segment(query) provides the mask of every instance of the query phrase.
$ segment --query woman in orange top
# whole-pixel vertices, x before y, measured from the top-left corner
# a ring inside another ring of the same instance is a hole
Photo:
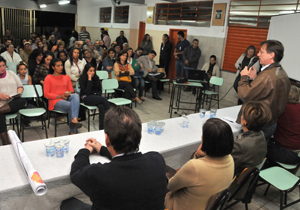
[[[125,93],[125,98],[130,99],[133,101],[135,101],[136,100],[140,105],[142,102],[136,95],[131,84],[131,75],[134,75],[134,71],[131,65],[127,61],[128,55],[126,50],[123,50],[118,54],[117,61],[114,65],[114,70],[115,76],[119,83],[119,87],[120,89],[124,89]]]

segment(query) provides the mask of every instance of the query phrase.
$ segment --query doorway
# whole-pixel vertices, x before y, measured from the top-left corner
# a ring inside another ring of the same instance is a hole
[[[145,22],[141,21],[139,23],[139,31],[138,42],[137,46],[139,47],[141,42],[142,41],[145,34],[145,24],[146,26]]]

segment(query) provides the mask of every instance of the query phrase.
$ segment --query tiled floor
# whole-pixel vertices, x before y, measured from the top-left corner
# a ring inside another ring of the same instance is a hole
[[[151,120],[159,120],[166,119],[170,117],[169,111],[170,95],[167,91],[169,87],[165,86],[166,90],[162,92],[160,96],[164,100],[158,101],[151,98],[151,93],[147,93],[146,101],[141,105],[137,104],[136,109],[134,106],[133,110],[137,112],[140,117],[142,122],[147,122]],[[279,209],[280,194],[275,188],[271,187],[266,197],[263,194],[266,188],[266,184],[262,186],[258,187],[253,197],[252,202],[248,206],[250,210],[274,210]],[[40,128],[34,128],[25,130],[25,141],[31,141],[45,138],[45,132]],[[299,191],[296,187],[296,189],[288,195],[288,202],[290,202],[299,199]],[[185,99],[187,101],[195,101],[195,96],[193,96],[191,92],[182,92],[182,99]],[[58,128],[58,136],[67,135],[69,131],[65,125],[59,125]],[[233,102],[227,101],[225,99],[220,102],[220,108],[228,107],[236,105]],[[91,131],[98,130],[98,118],[96,115],[95,121],[91,120]],[[50,129],[48,131],[49,138],[54,137],[54,122],[52,118],[50,125]],[[239,203],[229,209],[238,210],[245,209],[244,204]],[[83,127],[79,131],[80,133],[87,132],[87,120],[83,122]],[[295,209],[300,210],[300,203],[298,203],[286,209],[296,210]],[[173,117],[179,117],[182,113],[180,110],[177,114],[173,114]],[[33,125],[37,125],[41,122],[32,122]],[[193,108],[189,104],[184,106],[188,108]],[[186,114],[193,113],[193,110],[185,113]],[[218,106],[214,106],[215,108]],[[0,207],[1,210],[1,204]]]

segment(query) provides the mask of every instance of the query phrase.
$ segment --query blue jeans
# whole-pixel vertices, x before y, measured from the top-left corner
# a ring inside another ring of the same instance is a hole
[[[69,122],[70,124],[73,118],[78,118],[79,111],[80,105],[79,95],[75,93],[76,94],[71,94],[69,98],[66,100],[62,100],[58,101],[55,105],[54,110],[66,112],[68,112],[68,116]],[[70,132],[73,133],[77,133],[77,129],[75,128],[71,129],[71,126],[70,128]]]
[[[264,134],[265,138],[267,142],[267,144],[274,133],[276,129],[277,125],[277,123],[273,123],[275,124],[268,125],[263,127],[262,130]]]
[[[132,77],[133,81],[133,86],[134,88],[139,90],[139,97],[142,97],[143,95],[143,91],[145,87],[145,83],[144,78],[140,77],[136,77],[134,76]]]
[[[176,77],[180,77],[181,76],[181,72],[183,77],[184,76],[183,69],[183,64],[184,64],[183,60],[177,60],[176,63]]]

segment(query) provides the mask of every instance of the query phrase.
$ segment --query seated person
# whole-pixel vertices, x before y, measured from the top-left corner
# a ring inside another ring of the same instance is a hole
[[[90,64],[96,67],[97,65],[96,59],[91,57],[91,54],[89,50],[87,49],[85,50],[83,50],[83,54],[84,58],[83,59],[87,62],[85,63]]]
[[[35,71],[37,67],[41,62],[43,58],[43,52],[38,49],[34,49],[36,50],[33,50],[31,54],[30,54],[28,66],[29,75],[32,77],[33,76]]]
[[[22,84],[25,85],[32,85],[32,80],[31,76],[27,74],[27,64],[25,62],[21,61],[17,66],[17,74],[20,79]]]
[[[114,47],[114,48],[115,49],[117,56],[119,52],[120,54],[121,49],[121,46],[117,44],[115,44]]]
[[[99,110],[99,130],[103,130],[104,126],[104,117],[109,108],[109,104],[106,98],[102,96],[102,87],[99,78],[95,73],[95,66],[91,65],[93,64],[86,64],[83,72],[79,80],[80,88],[80,95],[81,99],[84,103],[85,104],[91,106],[97,106]]]
[[[237,136],[237,138],[234,143],[234,147],[231,154],[234,160],[235,166],[235,174],[239,174],[247,167],[253,167],[257,166],[262,162],[265,157],[267,153],[267,143],[264,136],[263,132],[261,130],[267,123],[271,121],[272,115],[271,111],[267,105],[263,102],[259,102],[249,101],[242,106],[242,111],[241,124],[243,128],[243,133]]]
[[[167,193],[165,200],[165,207],[170,210],[204,210],[210,200],[211,196],[229,187],[232,181],[234,172],[234,164],[232,156],[230,154],[232,151],[234,141],[231,127],[225,122],[216,118],[211,118],[204,123],[203,128],[202,142],[198,149],[190,160],[170,179],[167,188],[171,191]]]
[[[63,68],[61,59],[53,59],[51,62],[49,75],[45,78],[44,87],[44,95],[48,100],[48,106],[49,111],[56,110],[66,112],[68,112],[69,124],[70,130],[69,134],[71,135],[77,133],[77,128],[81,128],[82,124],[78,122],[78,117],[80,104],[79,95],[74,92],[71,80],[69,76],[62,74]]]
[[[101,70],[102,66],[102,56],[97,52],[99,51],[95,50],[95,46],[94,42],[90,42],[88,45],[88,50],[90,51],[90,55],[92,59],[93,57],[96,61],[96,69]]]
[[[300,164],[300,159],[299,155],[300,151],[300,101],[299,102],[300,96],[300,91],[297,87],[292,85],[289,94],[288,98],[288,102],[286,106],[285,111],[279,118],[277,122],[277,126],[274,135],[274,139],[268,145],[268,152],[267,156],[268,160],[276,161],[287,164]]]
[[[104,127],[106,147],[101,145],[96,139],[91,138],[87,140],[84,149],[79,150],[71,167],[70,177],[73,184],[80,188],[91,200],[92,206],[84,203],[74,198],[63,201],[61,206],[61,210],[70,209],[74,210],[91,209],[132,210],[136,210],[140,209],[147,210],[164,210],[164,199],[166,192],[167,180],[165,172],[165,162],[163,156],[156,152],[149,152],[144,154],[138,152],[141,138],[141,121],[138,115],[132,109],[124,107],[117,107],[108,111],[105,116]],[[111,160],[109,163],[104,163],[90,164],[89,155],[94,152]]]
[[[140,66],[142,71],[144,72],[143,76],[145,80],[149,81],[152,85],[152,98],[158,100],[163,100],[158,96],[157,89],[157,80],[163,78],[165,74],[163,73],[157,73],[158,68],[155,64],[155,61],[153,60],[156,55],[156,52],[153,50],[152,49],[148,55],[146,55],[142,56],[137,59],[137,61]]]
[[[215,76],[220,77],[220,71],[219,67],[216,63],[216,57],[215,55],[211,55],[210,58],[210,62],[205,63],[201,70],[205,70],[208,75],[209,80],[212,77],[210,76]]]
[[[39,64],[34,72],[32,79],[33,79],[33,84],[39,84],[43,85],[44,83],[45,77],[49,74],[50,68],[50,62],[53,60],[54,56],[52,52],[49,52],[44,55],[40,64]]]
[[[24,98],[20,98],[20,95],[15,97],[11,97],[11,95],[19,93],[22,94],[23,90],[22,84],[19,78],[13,71],[7,70],[6,69],[6,60],[2,57],[0,55],[0,140],[2,141],[2,145],[6,145],[11,143],[10,142],[7,132],[6,118],[5,115],[8,114],[16,113],[17,112],[21,109],[25,107],[26,101]]]
[[[22,61],[22,60],[19,54],[14,51],[14,45],[12,44],[10,44],[6,46],[7,51],[3,52],[1,55],[6,61],[7,63],[18,62]]]
[[[129,64],[127,60],[128,54],[126,50],[122,50],[118,55],[117,62],[115,62],[114,67],[114,72],[115,76],[119,83],[119,87],[120,89],[124,89],[125,93],[124,96],[126,99],[130,99],[133,101],[137,100],[137,103],[142,104],[140,103],[144,102],[137,97],[131,84],[131,75],[134,75],[134,71],[131,65],[132,64]]]
[[[138,59],[142,54],[143,52],[143,48],[142,47],[138,47],[136,51],[134,52],[133,57],[134,59]]]
[[[143,76],[143,74],[144,72],[140,70],[140,67],[136,60],[133,57],[132,59],[133,50],[132,48],[128,48],[127,50],[128,54],[128,64],[129,62],[134,70],[135,74],[132,76],[131,76],[134,88],[139,90],[139,97],[142,101],[146,101],[145,100],[143,96],[143,92],[145,87],[145,82]]]
[[[108,55],[103,61],[103,70],[104,70],[108,71],[109,75],[109,78],[111,78],[111,72],[113,71],[113,67],[116,60],[116,53],[114,49],[112,48],[111,47],[108,51]]]

